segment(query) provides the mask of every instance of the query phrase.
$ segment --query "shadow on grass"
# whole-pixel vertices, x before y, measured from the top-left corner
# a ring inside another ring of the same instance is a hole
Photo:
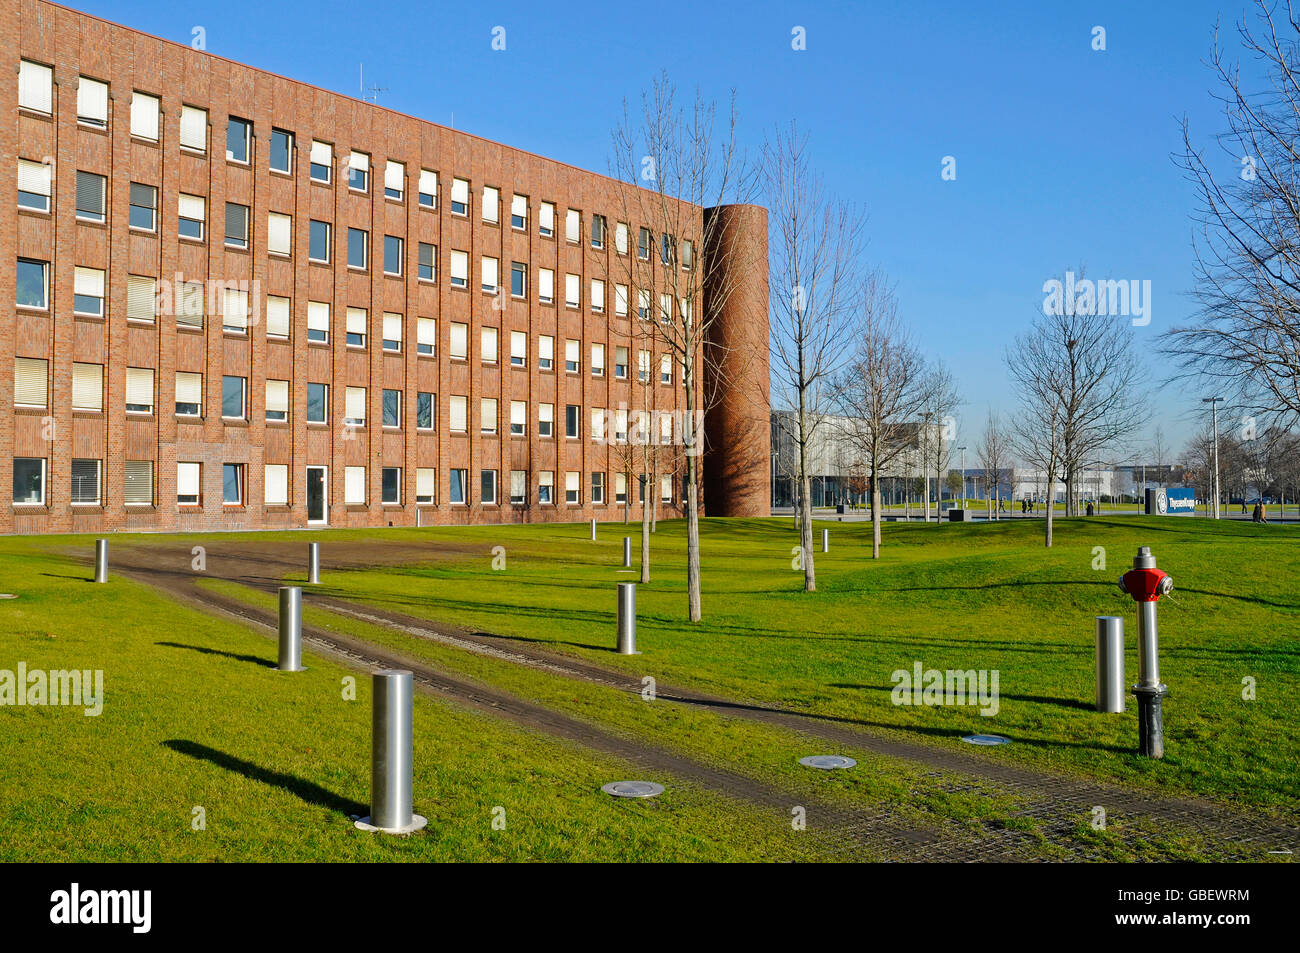
[[[192,741],[177,739],[171,739],[161,743],[166,747],[181,754],[210,763],[225,770],[242,775],[258,782],[283,789],[304,801],[349,816],[360,816],[370,812],[366,806],[338,795],[314,783],[294,775],[273,771],[218,750]]]
[[[235,653],[199,646],[167,641],[154,642],[154,645],[185,649],[204,654],[220,656],[269,668],[275,668],[277,664],[257,656]]]
[[[93,578],[88,578],[84,575],[79,573],[63,573],[43,572],[39,575],[46,577],[53,578],[77,580],[83,582],[90,583],[94,582]]]

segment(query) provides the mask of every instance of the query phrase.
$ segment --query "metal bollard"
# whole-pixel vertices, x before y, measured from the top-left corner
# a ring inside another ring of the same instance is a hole
[[[631,655],[640,654],[636,649],[636,583],[617,583],[617,647],[618,654]]]
[[[822,553],[829,553],[829,530],[824,528],[822,532]]]
[[[595,518],[590,519],[590,537],[591,541],[597,541],[597,522]]]
[[[623,567],[627,568],[631,567],[631,537],[624,537],[623,556]]]
[[[108,579],[108,540],[101,538],[95,541],[94,583],[106,583]]]
[[[308,576],[309,574],[308,583],[312,585],[318,585],[320,582],[320,564],[319,543],[309,543],[308,562],[309,560]]]
[[[413,778],[413,674],[407,670],[382,670],[372,673],[371,815],[357,821],[356,826],[364,830],[396,834],[412,833],[426,827],[427,818],[413,813],[412,802]]]
[[[300,587],[279,587],[279,654],[278,669],[283,672],[295,672],[304,670],[301,661],[301,649],[302,591]]]
[[[1154,758],[1163,758],[1163,729],[1162,700],[1168,688],[1159,681],[1158,635],[1156,602],[1173,588],[1172,578],[1158,568],[1149,547],[1139,547],[1132,570],[1124,575],[1119,582],[1121,590],[1131,595],[1138,605],[1139,680],[1132,690],[1138,701],[1139,729],[1139,754]]]
[[[1096,621],[1096,643],[1095,654],[1096,676],[1096,711],[1106,713],[1121,713],[1125,712],[1124,657],[1124,619],[1118,616],[1097,616]]]

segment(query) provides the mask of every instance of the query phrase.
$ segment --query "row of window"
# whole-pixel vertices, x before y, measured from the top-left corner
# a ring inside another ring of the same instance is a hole
[[[212,282],[210,288],[200,281],[183,281],[173,295],[170,283],[150,276],[127,275],[127,319],[152,323],[159,313],[175,315],[179,326],[202,329],[205,310],[221,310],[227,331],[246,332],[250,316],[248,282]],[[52,264],[46,260],[19,257],[16,261],[16,307],[41,311],[48,311]],[[107,287],[104,269],[74,265],[74,314],[104,318]],[[266,299],[266,320],[270,337],[289,336],[290,298],[269,294]],[[565,307],[581,308],[581,280],[579,275],[565,274]],[[525,264],[514,262],[511,273],[511,297],[526,298],[527,274]],[[498,260],[482,256],[483,291],[498,291]],[[554,302],[554,271],[538,268],[539,301]],[[604,313],[606,305],[604,280],[591,279],[589,300],[593,313]],[[433,280],[437,247],[420,244],[420,272]],[[464,286],[467,260],[463,252],[452,252],[452,283]],[[629,286],[615,284],[615,315],[628,316]],[[642,322],[651,318],[651,292],[638,288],[637,315]],[[657,317],[664,325],[672,322],[673,296],[661,293]],[[684,296],[677,301],[677,314],[687,318],[691,313],[690,299]],[[327,302],[309,302],[309,327],[311,331],[311,309],[323,309],[327,316],[330,306]],[[385,236],[396,243],[394,259],[400,275],[401,239]],[[347,308],[348,313],[365,313],[365,309]]]
[[[49,399],[47,362],[43,359],[15,358],[14,406],[29,409],[46,409]],[[83,412],[103,412],[103,365],[74,362],[72,380],[72,410]],[[127,367],[124,410],[129,414],[154,414],[154,369]],[[202,418],[204,403],[203,374],[177,371],[175,387],[175,415],[181,417]],[[248,419],[248,379],[240,376],[223,375],[221,386],[221,418],[242,421]],[[623,407],[608,414],[605,408],[590,407],[592,440],[602,442],[608,439],[606,421],[612,419],[615,443],[627,440],[629,412]],[[290,411],[290,381],[269,379],[265,383],[265,419],[269,422],[288,422]],[[311,382],[307,383],[306,420],[309,424],[329,424],[329,384]],[[344,425],[351,428],[367,426],[368,388],[349,386],[345,388]],[[381,421],[384,428],[402,428],[402,390],[382,389]],[[437,396],[432,392],[415,393],[416,428],[423,430],[436,430]],[[468,433],[469,397],[452,394],[448,402],[449,426],[452,433]],[[479,399],[479,429],[482,434],[499,433],[497,398]],[[509,435],[525,436],[529,417],[528,401],[510,400],[509,405]],[[536,416],[539,437],[554,436],[555,404],[538,402]],[[667,444],[672,439],[675,416],[668,412],[655,412],[642,426],[653,426],[653,419],[659,419],[660,441]],[[581,405],[565,405],[565,437],[580,438]],[[645,419],[633,413],[635,422]]]
[[[47,458],[15,457],[13,463],[13,502],[15,506],[47,506]],[[480,469],[477,499],[471,499],[468,468],[449,469],[448,502],[453,505],[498,505],[498,470]],[[100,459],[72,459],[69,502],[74,505],[101,505],[103,501],[103,467]],[[123,468],[123,492],[126,505],[153,505],[153,461],[128,461]],[[176,504],[183,507],[203,505],[203,463],[180,461],[176,470]],[[226,506],[248,506],[247,463],[223,463],[222,468],[222,503]],[[268,506],[289,505],[289,464],[266,464],[263,471],[263,503]],[[367,467],[348,466],[344,468],[344,504],[367,505]],[[402,505],[402,467],[381,467],[380,502],[384,505]],[[437,504],[435,468],[416,468],[416,504]],[[529,505],[530,471],[513,470],[509,472],[509,504]],[[538,471],[535,487],[537,504],[556,504],[556,471]],[[582,504],[582,471],[564,471],[564,504]],[[606,473],[594,472],[589,475],[590,503],[605,504]],[[628,474],[621,472],[614,474],[614,502],[627,503]],[[663,503],[672,503],[673,476],[661,476],[660,497]],[[645,503],[645,479],[638,479],[640,503]]]
[[[53,79],[51,67],[22,59],[19,71],[19,108],[53,116]],[[82,75],[77,84],[77,115],[79,124],[98,129],[108,129],[109,84]],[[151,142],[160,142],[161,112],[159,96],[133,90],[130,106],[130,129],[132,137]],[[180,150],[202,156],[208,153],[209,121],[207,109],[183,104],[177,134]],[[251,120],[230,116],[226,120],[225,153],[227,162],[252,165],[253,131]],[[295,135],[290,131],[273,127],[267,152],[267,167],[272,173],[294,175]],[[371,156],[353,149],[338,157],[350,190],[364,194],[370,191]],[[311,141],[308,169],[312,182],[332,185],[335,145],[321,140]],[[383,179],[385,200],[404,202],[407,188],[406,163],[386,159]],[[693,244],[686,239],[678,245],[673,236],[664,233],[659,242],[661,262],[666,265],[679,259],[683,268],[693,266]],[[417,187],[417,202],[421,208],[437,209],[438,172],[420,168]],[[484,185],[480,192],[482,221],[492,224],[500,223],[501,197],[499,188]],[[453,178],[451,188],[451,214],[468,217],[471,183],[465,178]],[[514,230],[526,231],[530,202],[527,195],[512,193],[509,222]],[[554,237],[557,205],[545,200],[537,205],[538,233],[544,237]],[[582,240],[582,212],[572,208],[566,210],[564,232],[566,241],[577,244]],[[604,248],[608,230],[605,215],[591,215],[588,236],[593,248]],[[655,237],[648,228],[639,228],[636,254],[643,260],[649,260]],[[615,249],[620,256],[629,253],[629,224],[620,222],[615,225]]]

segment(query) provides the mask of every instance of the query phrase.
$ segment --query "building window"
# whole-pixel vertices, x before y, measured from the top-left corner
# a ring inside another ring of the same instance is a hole
[[[544,268],[539,268],[539,300],[543,303],[552,303],[554,299],[554,274],[553,270]]]
[[[202,241],[204,237],[204,227],[206,203],[204,197],[182,194],[178,198],[178,237],[198,241]]]
[[[510,504],[515,505],[527,505],[527,470],[512,470],[510,476],[511,483],[510,488]]]
[[[638,238],[638,258],[642,260],[649,260],[652,241],[652,232],[648,229],[643,227],[639,229]]]
[[[323,424],[327,422],[328,393],[328,385],[324,383],[318,383],[308,382],[307,389],[306,419],[308,423],[318,423]]]
[[[292,170],[293,142],[293,133],[279,129],[272,129],[271,133],[269,153],[269,170],[276,172],[290,174]]]
[[[495,294],[498,288],[499,274],[499,261],[496,257],[485,256],[481,257],[481,291]]]
[[[147,276],[129,275],[127,279],[127,307],[126,316],[128,320],[146,323],[153,323],[155,319],[156,295],[156,279]]]
[[[18,505],[44,505],[45,497],[46,460],[42,458],[14,457],[13,462],[13,504]]]
[[[687,240],[683,240],[681,244],[681,265],[684,270],[690,270],[693,266],[693,245],[691,241]]]
[[[523,436],[526,432],[527,405],[526,401],[511,401],[510,408],[510,432],[511,436]]]
[[[666,503],[672,503],[672,498],[673,481],[671,475],[663,475],[661,478],[661,502]]]
[[[366,387],[345,387],[345,426],[354,427],[364,427],[366,420]]]
[[[385,181],[384,194],[387,199],[401,201],[404,195],[405,167],[403,163],[391,160],[387,160],[385,168]]]
[[[206,148],[208,128],[208,112],[204,109],[183,104],[179,127],[179,144],[182,149],[202,154],[206,154]]]
[[[129,189],[129,227],[152,232],[156,229],[157,189],[153,186],[132,182]]]
[[[267,246],[268,254],[287,256],[291,254],[292,228],[292,218],[288,215],[268,211]]]
[[[625,379],[628,375],[628,347],[617,346],[616,349],[616,358],[615,375],[616,379]]]
[[[153,142],[157,142],[159,137],[159,98],[139,91],[133,91],[130,114],[130,128],[131,136]]]
[[[21,307],[44,310],[48,308],[48,262],[19,258],[17,262],[16,287],[16,305]]]
[[[152,414],[154,407],[154,371],[150,368],[136,368],[128,367],[126,380],[125,409],[128,413]]]
[[[452,186],[451,206],[452,214],[466,217],[469,199],[469,184],[467,180],[454,178]]]
[[[249,210],[248,206],[227,202],[226,208],[225,242],[228,247],[243,248],[248,248],[248,222]]]
[[[553,504],[554,500],[554,475],[553,471],[542,471],[539,473],[538,502],[541,504]]]
[[[400,428],[401,391],[394,389],[382,389],[382,426],[389,428]]]
[[[434,430],[434,394],[420,391],[417,395],[417,429],[426,430]]]
[[[347,235],[347,265],[352,268],[363,269],[367,268],[367,243],[368,235],[366,231],[348,226]]]
[[[74,411],[103,412],[103,365],[87,363],[74,363],[72,377],[72,407]]]
[[[514,298],[522,298],[526,296],[526,280],[527,264],[519,262],[512,262],[511,269],[511,293]]]
[[[628,316],[629,296],[629,289],[627,285],[621,284],[616,284],[615,289],[615,312],[617,316],[624,317]]]
[[[670,354],[661,354],[660,373],[660,378],[661,384],[672,384],[672,359]]]
[[[497,504],[497,481],[498,471],[494,469],[485,469],[480,472],[480,502],[484,504]]]
[[[249,154],[251,130],[251,124],[245,120],[232,117],[228,121],[226,152],[227,161],[245,164],[249,163]]]
[[[581,211],[573,209],[568,209],[566,213],[565,234],[566,242],[573,243],[579,242],[580,238]]]
[[[224,463],[223,468],[223,505],[230,506],[242,506],[244,502],[245,482],[244,476],[245,468],[243,464]]]
[[[581,409],[580,405],[566,405],[566,438],[575,439],[580,437],[580,417]]]
[[[403,273],[402,263],[403,257],[403,239],[396,236],[386,235],[384,239],[384,273],[388,275],[399,276]]]
[[[102,318],[104,312],[104,272],[99,269],[76,267],[74,271],[74,313]]]
[[[23,407],[46,408],[48,400],[48,362],[43,359],[17,357],[14,366],[14,405]]]
[[[75,505],[96,504],[100,503],[100,489],[101,461],[97,459],[73,459],[71,465],[71,491],[70,502]]]
[[[603,377],[605,372],[605,346],[602,344],[593,344],[591,348],[591,358],[592,376],[597,377]]]
[[[540,207],[538,219],[539,221],[539,234],[543,237],[552,237],[554,233],[555,205],[550,202],[543,202]]]
[[[452,322],[450,326],[450,357],[454,360],[467,360],[468,354],[468,325],[462,322]]]
[[[226,419],[244,419],[246,406],[245,397],[246,379],[242,377],[225,375],[222,382],[222,416]]]
[[[581,346],[580,341],[573,339],[567,339],[565,343],[565,350],[566,354],[565,363],[565,370],[569,373],[578,373],[580,370],[580,350]]]
[[[344,494],[344,502],[348,505],[364,505],[366,501],[366,468],[362,466],[346,466],[344,470],[345,481]]]
[[[403,327],[403,316],[397,313],[385,312],[382,318],[382,350],[389,352],[400,352],[402,347]]]
[[[467,429],[467,397],[457,395],[451,397],[449,403],[449,428],[454,433],[465,433]]]
[[[367,154],[354,151],[349,155],[348,174],[348,189],[355,191],[364,192],[368,191],[369,168],[370,158]]]
[[[494,187],[485,186],[482,192],[481,203],[483,221],[494,224],[499,223],[499,190]]]
[[[79,123],[99,129],[107,129],[109,85],[80,75],[77,87],[77,117]]]
[[[615,475],[615,503],[627,503],[627,473],[619,473]]]
[[[603,313],[605,308],[605,281],[594,278],[591,282],[591,310],[596,313]]]
[[[436,318],[420,317],[417,322],[417,355],[431,356],[435,354],[437,337],[436,324]]]
[[[601,472],[593,472],[591,475],[591,502],[594,504],[602,504],[606,501],[604,499],[605,485],[605,474]]]
[[[179,416],[186,416],[197,417],[201,414],[202,396],[202,374],[190,372],[178,372],[176,376],[175,413]]]
[[[328,343],[330,327],[330,304],[322,302],[308,302],[307,333],[309,343]]]
[[[290,299],[282,296],[268,295],[266,299],[266,333],[269,339],[289,339],[291,322],[290,316],[291,306]]]
[[[264,468],[264,504],[270,506],[288,504],[288,465],[282,464],[266,464]]]
[[[265,417],[268,422],[282,422],[287,421],[289,408],[289,381],[269,379],[266,382]]]
[[[512,198],[511,215],[511,227],[517,230],[522,230],[526,229],[527,214],[527,197],[519,194],[514,194]]]
[[[310,220],[309,227],[309,260],[322,263],[329,263],[330,234],[331,227],[328,222],[316,220]]]
[[[151,505],[153,501],[153,461],[126,460],[124,471],[124,504],[129,505]]]
[[[393,467],[382,467],[381,472],[381,503],[388,505],[400,505],[401,500],[400,495],[401,469]]]
[[[644,383],[648,382],[650,371],[651,353],[646,350],[638,350],[638,381]]]
[[[461,468],[451,468],[449,472],[450,485],[449,490],[449,499],[452,504],[463,505],[467,503],[466,495],[468,470]]]
[[[223,329],[225,333],[242,335],[247,334],[248,324],[248,292],[228,288],[224,290],[223,311]]]
[[[420,173],[418,203],[422,208],[436,209],[437,193],[437,172],[422,169]]]
[[[605,243],[606,221],[604,215],[592,215],[591,240],[591,246],[598,249],[603,248]]]
[[[571,505],[575,505],[580,503],[581,474],[579,471],[567,471],[565,474],[565,503]]]
[[[196,462],[177,462],[177,505],[198,505],[200,497],[201,475],[201,464]]]
[[[605,436],[605,409],[593,407],[590,412],[592,441],[598,443],[604,442]]]
[[[510,362],[512,366],[521,367],[526,366],[527,336],[526,332],[520,331],[512,331],[510,338]]]
[[[176,318],[178,328],[201,329],[204,323],[206,300],[206,290],[203,282],[199,281],[184,282],[179,290],[179,299]]]
[[[480,428],[482,434],[494,434],[498,433],[497,402],[495,398],[480,398]]]
[[[627,223],[619,222],[616,224],[615,243],[615,250],[618,255],[626,255],[628,251],[628,240],[629,232]]]
[[[468,281],[468,254],[463,251],[452,250],[450,264],[451,287],[456,288],[466,288]]]
[[[106,180],[104,176],[78,170],[76,174],[76,219],[83,221],[101,223],[105,222],[105,200]]]
[[[674,249],[675,244],[674,239],[670,234],[664,233],[661,237],[660,247],[661,255],[661,263],[667,265],[671,263],[673,259]]]
[[[40,212],[49,212],[52,189],[52,167],[47,164],[22,159],[18,160],[18,207]]]
[[[417,504],[432,504],[436,502],[436,468],[417,468],[417,477],[416,500]]]
[[[580,306],[580,276],[575,274],[566,274],[565,278],[566,296],[566,306],[572,308],[576,308]]]
[[[420,242],[418,246],[418,279],[426,281],[436,281],[436,245]]]
[[[539,406],[539,421],[538,434],[542,437],[548,438],[553,436],[554,411],[554,405],[550,403],[541,403]]]
[[[540,335],[538,339],[539,341],[539,368],[545,370],[549,370],[553,368],[554,355],[554,338],[549,335]]]
[[[481,362],[495,365],[498,361],[498,329],[493,327],[483,327],[481,331]]]
[[[333,150],[330,144],[317,141],[313,141],[311,146],[309,166],[309,176],[311,180],[322,183],[327,184],[331,181],[331,174],[333,163]]]

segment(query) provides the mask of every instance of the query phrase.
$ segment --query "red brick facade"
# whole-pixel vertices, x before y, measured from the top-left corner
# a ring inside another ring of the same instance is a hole
[[[39,0],[16,0],[0,9],[0,42],[7,81],[0,86],[0,154],[5,184],[0,193],[0,409],[0,473],[0,532],[251,529],[307,526],[307,469],[326,466],[327,525],[366,526],[623,518],[623,505],[615,503],[616,450],[592,437],[591,410],[640,406],[633,317],[615,315],[615,243],[619,182],[136,32]],[[127,275],[152,277],[165,292],[175,280],[248,283],[255,305],[274,295],[291,301],[289,337],[269,337],[261,306],[251,311],[246,333],[226,332],[219,306],[207,306],[201,330],[185,329],[162,307],[152,322],[127,319]],[[53,164],[49,212],[18,207],[18,160]],[[47,361],[46,407],[15,406],[15,357]],[[50,112],[19,105],[20,60],[53,68]],[[104,318],[73,314],[75,268],[104,272]],[[45,461],[42,500],[9,505],[13,459]],[[73,410],[73,362],[103,366],[102,411]],[[107,178],[105,222],[92,224],[77,217],[77,171]],[[78,120],[78,86],[82,76],[108,84],[107,124],[101,129]],[[45,307],[19,307],[18,259],[49,263]],[[750,500],[721,503],[719,511],[751,512],[768,501],[766,408]],[[153,369],[153,413],[126,412],[127,368]],[[202,408],[197,418],[174,414],[176,373],[203,374]],[[157,187],[155,228],[148,232],[130,226],[130,183]],[[134,92],[160,98],[157,142],[131,134]],[[206,150],[200,155],[179,145],[182,105],[207,110]],[[101,461],[98,502],[72,503],[73,461]],[[178,235],[179,195],[207,200],[202,242]],[[125,503],[126,461],[152,462],[150,502]],[[230,161],[225,148],[229,116],[252,123],[248,162]],[[227,202],[249,207],[247,248],[232,248],[224,241]],[[222,419],[222,380],[226,376],[245,379],[244,419]],[[179,462],[202,464],[198,505],[177,504]],[[681,409],[680,375],[659,385],[660,347],[649,362],[661,410]],[[754,335],[767,339],[766,277],[744,302]],[[266,420],[267,380],[290,382],[287,421]],[[329,264],[308,262],[309,222],[331,224]],[[293,134],[289,174],[269,169],[272,129]],[[308,171],[313,139],[333,146],[329,184],[315,182]],[[289,255],[268,251],[269,214],[292,217]],[[308,342],[309,301],[331,305],[328,342]],[[365,427],[344,427],[347,387],[366,387]],[[307,423],[307,383],[328,384],[327,422]],[[287,467],[288,504],[266,504],[266,467]],[[365,347],[347,346],[347,308],[365,309],[368,319]],[[348,228],[368,232],[367,267],[348,267]],[[223,502],[223,471],[226,464],[243,465],[241,503]],[[353,151],[370,156],[366,189],[349,188],[346,164]],[[401,276],[383,273],[385,235],[403,239]],[[344,501],[347,467],[365,467],[364,504]],[[381,427],[384,389],[400,391],[400,426]],[[400,351],[381,346],[382,315],[401,315]],[[451,468],[468,470],[468,505],[449,502]],[[435,354],[418,354],[418,318],[436,319]],[[436,394],[434,428],[416,427],[417,394]],[[405,164],[401,199],[384,195],[388,160]],[[467,432],[450,431],[451,396],[468,397]],[[482,257],[497,258],[499,295],[480,290]],[[665,516],[681,515],[683,466],[678,458]],[[451,252],[468,253],[468,287],[451,287]],[[451,357],[451,324],[468,323],[468,359]],[[416,503],[418,471],[436,470],[434,503]],[[510,506],[511,471],[528,471],[527,504]],[[422,169],[438,174],[435,209],[417,198]],[[497,399],[496,435],[480,432],[480,399]],[[419,278],[419,244],[435,245],[436,279]],[[510,402],[528,404],[526,435],[510,436]],[[384,468],[400,469],[398,503],[382,503]],[[497,504],[480,501],[480,472],[497,470]],[[452,213],[452,181],[470,182],[467,214]],[[498,328],[496,361],[484,361],[480,346],[482,327]],[[539,268],[554,272],[554,304],[539,301]],[[511,364],[511,331],[528,335],[524,366]],[[511,296],[511,263],[527,265],[525,295]],[[564,304],[567,274],[580,275],[581,307]],[[538,233],[542,202],[555,205],[554,235]],[[484,219],[484,188],[498,189],[497,223]],[[577,373],[565,371],[565,341],[581,341]],[[528,198],[524,228],[511,225],[512,196]],[[592,310],[591,280],[607,280],[603,313]],[[539,435],[539,406],[554,407],[553,436]],[[578,503],[566,503],[565,473],[581,473]],[[579,240],[565,240],[568,209],[582,213]],[[606,216],[608,232],[600,249],[592,241],[593,215]],[[579,438],[565,437],[567,405],[578,405]],[[553,368],[539,367],[539,340],[553,338]],[[539,476],[553,473],[553,503],[539,503]],[[615,379],[616,348],[629,348],[628,375]],[[605,346],[605,374],[593,375],[592,344]],[[604,474],[604,503],[592,502],[592,474]],[[628,255],[637,256],[637,222],[630,222]],[[635,484],[629,488],[632,518],[640,518]],[[653,253],[643,267],[669,267]]]

